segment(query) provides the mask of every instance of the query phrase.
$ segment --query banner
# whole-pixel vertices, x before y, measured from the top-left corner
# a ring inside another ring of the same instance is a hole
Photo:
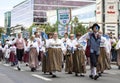
[[[59,9],[57,10],[57,14],[58,28],[58,33],[59,37],[63,37],[65,35],[63,34],[67,32],[69,35],[71,28],[71,26],[69,24],[71,20],[71,9],[67,8],[61,8],[63,9]]]

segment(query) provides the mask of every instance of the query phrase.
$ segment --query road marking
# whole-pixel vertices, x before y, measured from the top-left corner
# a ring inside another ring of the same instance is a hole
[[[47,78],[36,74],[32,74],[32,76],[39,78],[46,81],[52,81],[52,79]]]
[[[8,67],[9,66],[11,65],[7,64],[3,64],[3,65]]]

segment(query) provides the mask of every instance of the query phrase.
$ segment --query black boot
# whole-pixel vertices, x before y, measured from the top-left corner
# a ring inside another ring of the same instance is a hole
[[[18,66],[17,67],[17,68],[20,72],[21,68]]]
[[[78,76],[77,72],[76,74],[75,72],[75,76]]]
[[[100,77],[97,75],[96,75],[94,76],[94,80],[96,80]]]
[[[57,76],[53,74],[52,77],[55,78]]]
[[[89,78],[93,79],[93,75],[89,75]]]
[[[119,71],[120,70],[120,66],[118,66]]]

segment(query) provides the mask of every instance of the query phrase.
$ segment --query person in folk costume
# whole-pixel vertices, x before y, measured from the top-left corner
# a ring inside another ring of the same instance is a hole
[[[14,43],[11,42],[11,45],[9,49],[10,49],[10,54],[9,61],[11,62],[11,66],[15,66],[16,65],[15,61],[16,63],[16,45],[15,47]],[[14,39],[13,38],[13,40],[14,40]]]
[[[16,38],[13,42],[13,44],[16,44],[16,53],[18,62],[17,67],[17,68],[20,72],[21,69],[20,64],[21,66],[23,56],[24,54],[25,42],[23,38],[22,39],[22,34],[20,33],[18,33],[18,38]]]
[[[29,67],[30,67],[32,72],[33,72],[37,69],[39,64],[38,61],[39,48],[38,43],[35,39],[35,36],[31,36],[31,38],[29,44],[29,50],[30,48],[29,53]]]
[[[119,40],[115,48],[116,48],[117,52],[117,61],[118,69],[120,69],[120,40]]]
[[[33,34],[35,35],[35,39],[38,43],[39,49],[39,56],[38,54],[39,65],[41,65],[42,58],[43,54],[42,48],[43,44],[41,35],[41,31],[40,33],[36,32]]]
[[[9,63],[10,51],[9,46],[10,48],[10,43],[8,39],[6,39],[4,48],[3,49],[5,61],[7,63]]]
[[[50,75],[52,75],[52,72],[49,72],[49,71],[48,66],[48,49],[50,48],[46,48],[45,53],[42,60],[42,73],[43,71],[45,75],[46,71],[47,73],[48,71]],[[47,45],[50,39],[51,40],[53,37],[53,33],[48,33],[48,39],[45,40],[45,44],[47,47]]]
[[[74,47],[75,42],[74,38],[74,34],[70,34],[70,40],[66,42],[67,46],[67,51],[65,57],[66,61],[65,66],[65,72],[68,72],[68,74],[72,74],[73,68],[73,61]]]
[[[47,44],[49,45],[47,45],[48,51],[48,64],[49,72],[52,72],[52,77],[56,77],[55,73],[56,71],[61,72],[62,68],[62,60],[63,52],[64,54],[66,50],[64,46],[64,45],[60,39],[58,39],[58,35],[57,32],[55,32],[52,39],[51,38]]]
[[[25,62],[27,67],[28,66],[29,56],[29,42],[26,37],[25,39],[24,37],[25,45],[25,50],[23,58],[24,64]]]
[[[106,48],[107,58],[109,65],[110,66],[111,65],[110,61],[111,63],[111,49],[112,45],[111,47],[111,41],[108,35],[106,37],[107,44],[106,42]],[[111,68],[112,67],[110,67],[110,68]]]
[[[86,49],[85,48],[85,53],[87,60],[86,64],[89,65],[90,65],[90,52],[89,48],[90,50],[89,41],[88,39],[84,40],[87,42]],[[88,32],[92,32],[91,27],[89,27],[87,31]]]
[[[78,76],[78,73],[80,73],[80,76],[83,77],[85,76],[82,74],[86,73],[86,62],[85,64],[86,60],[85,50],[83,44],[84,41],[79,40],[81,36],[81,34],[79,33],[77,34],[76,35],[75,43],[74,46],[75,44],[74,48],[75,46],[74,50],[75,50],[73,57],[73,72],[75,72],[75,76]]]
[[[102,76],[102,73],[105,71],[103,70],[110,69],[109,61],[107,55],[107,50],[108,50],[107,46],[107,42],[108,42],[106,38],[101,35],[103,35],[102,32],[99,32],[99,33],[101,36],[100,49],[100,54],[98,58],[98,60],[97,71],[99,76]]]
[[[0,40],[0,61],[2,61],[3,57],[3,48]]]
[[[90,47],[90,58],[91,70],[91,74],[88,76],[92,79],[96,80],[100,77],[97,75],[97,69],[96,69],[98,61],[98,59],[100,52],[100,45],[101,37],[98,32],[100,28],[100,27],[96,22],[94,25],[93,23],[92,30],[94,32],[89,32],[84,35],[80,38],[80,40],[84,40],[88,39],[88,40]]]
[[[68,36],[68,33],[65,33],[63,38],[61,40],[66,48],[67,50],[67,46],[66,42],[70,40]],[[64,55],[63,60],[62,68],[64,68],[64,64],[66,59],[65,58],[66,55]]]

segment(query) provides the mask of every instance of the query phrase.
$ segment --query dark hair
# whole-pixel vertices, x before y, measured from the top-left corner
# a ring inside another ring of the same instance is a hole
[[[64,37],[66,34],[68,37],[68,33],[64,33]]]
[[[35,31],[37,32],[34,32],[34,36],[35,35],[39,32]]]
[[[100,26],[96,23],[95,22],[91,28],[92,28],[92,31],[96,25],[97,26],[99,30],[100,28]]]
[[[77,33],[76,36],[76,37],[81,36],[81,33]]]

